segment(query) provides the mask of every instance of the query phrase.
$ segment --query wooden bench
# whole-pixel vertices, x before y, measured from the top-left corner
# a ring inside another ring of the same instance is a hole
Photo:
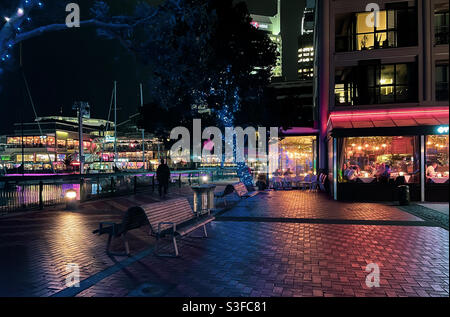
[[[178,198],[161,202],[149,204],[142,206],[150,224],[150,234],[156,237],[157,240],[155,250],[155,254],[158,256],[178,256],[179,254],[176,239],[178,237],[186,235],[203,226],[203,237],[207,237],[206,223],[207,224],[215,219],[209,213],[199,216],[194,213],[187,199],[185,198]],[[159,254],[159,247],[160,241],[165,235],[170,235],[174,248],[174,254]]]
[[[226,198],[226,196],[234,192],[235,190],[234,186],[230,184],[228,184],[225,188],[223,192],[217,193],[214,194],[215,197],[219,199],[222,198],[225,206],[227,205]]]
[[[139,207],[131,207],[126,211],[121,223],[105,222],[100,222],[99,228],[93,231],[94,234],[102,235],[103,234],[109,234],[106,249],[107,255],[125,255],[130,256],[130,251],[128,241],[126,236],[128,231],[139,228],[144,225],[148,224],[147,217],[143,209]],[[110,250],[112,238],[121,237],[123,241],[125,248],[125,253],[114,253]]]
[[[234,183],[233,186],[235,190],[237,195],[241,198],[246,198],[250,196],[248,191],[246,187],[242,182],[237,182],[239,183]]]

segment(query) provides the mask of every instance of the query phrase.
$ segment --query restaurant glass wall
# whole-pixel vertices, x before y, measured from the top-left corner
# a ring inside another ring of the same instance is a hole
[[[443,134],[439,135],[429,135],[425,136],[425,181],[425,200],[437,202],[437,201],[448,202],[449,198],[449,190],[448,186],[449,182],[449,138],[448,134]]]
[[[340,182],[372,183],[420,183],[420,174],[419,137],[411,136],[374,136],[372,137],[350,137],[341,139],[340,144],[341,153],[338,166],[339,176],[338,178]]]
[[[427,183],[444,183],[448,182],[449,178],[449,135],[427,135],[426,138],[426,153]],[[431,166],[431,169],[428,168]]]
[[[279,159],[278,163],[279,171],[283,173],[289,172],[294,175],[303,175],[306,173],[316,173],[316,162],[315,158],[316,148],[316,136],[290,136],[283,139],[279,142]]]

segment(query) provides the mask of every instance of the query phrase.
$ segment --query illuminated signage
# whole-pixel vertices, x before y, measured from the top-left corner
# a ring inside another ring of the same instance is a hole
[[[438,132],[436,133],[443,134],[447,134],[449,131],[449,126],[439,126],[440,127],[437,127],[436,131]]]
[[[251,25],[258,29],[268,29],[269,27],[269,25],[267,24],[259,23],[255,21],[253,21],[252,20]]]

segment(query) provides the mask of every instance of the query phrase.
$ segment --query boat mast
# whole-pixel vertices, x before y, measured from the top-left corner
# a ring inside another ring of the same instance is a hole
[[[114,81],[114,165],[117,169],[117,81]]]
[[[144,129],[140,129],[142,130],[142,152],[143,168],[145,171],[145,131]],[[140,87],[140,100],[141,110],[143,106],[143,87],[141,82]]]

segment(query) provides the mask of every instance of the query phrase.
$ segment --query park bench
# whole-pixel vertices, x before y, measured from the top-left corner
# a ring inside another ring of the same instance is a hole
[[[235,190],[233,185],[229,184],[225,187],[224,191],[217,193],[214,194],[215,197],[219,199],[222,198],[225,206],[227,205],[226,198],[226,196],[234,192]]]
[[[179,198],[161,202],[153,203],[142,206],[144,210],[150,225],[150,234],[156,237],[157,240],[155,248],[155,254],[158,256],[178,256],[179,254],[176,239],[178,237],[184,236],[203,226],[203,237],[207,237],[206,223],[207,224],[215,219],[209,213],[201,216],[195,214],[186,198]],[[160,254],[159,251],[160,240],[166,236],[170,236],[172,240],[175,255],[171,254]]]
[[[145,213],[143,209],[139,207],[131,207],[126,211],[121,223],[105,222],[100,222],[99,228],[93,231],[94,234],[102,235],[103,234],[108,234],[108,239],[106,249],[107,255],[125,255],[130,256],[130,251],[129,246],[127,238],[127,233],[132,230],[140,227],[144,225],[149,224]],[[121,237],[123,241],[125,249],[125,253],[114,253],[110,250],[112,239]]]
[[[237,195],[241,198],[247,198],[252,197],[258,194],[258,191],[248,192],[247,187],[241,182],[237,182],[239,183],[234,183],[233,186],[235,190]]]
[[[234,183],[233,186],[235,190],[237,195],[241,198],[245,198],[250,197],[249,193],[246,187],[242,182],[237,182],[239,183]]]

